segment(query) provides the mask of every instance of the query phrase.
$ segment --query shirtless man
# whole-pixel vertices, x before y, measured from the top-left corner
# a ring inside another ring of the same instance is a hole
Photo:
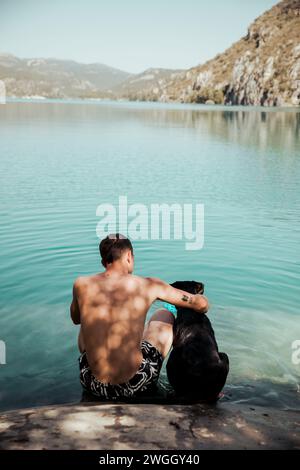
[[[109,399],[133,397],[148,391],[156,385],[162,364],[172,345],[174,316],[166,309],[161,308],[155,312],[144,328],[147,311],[155,300],[160,299],[175,305],[189,307],[203,314],[208,311],[208,301],[204,296],[191,294],[174,288],[159,279],[153,278],[145,278],[133,275],[134,261],[133,249],[130,240],[119,234],[113,234],[102,240],[99,246],[100,253],[105,271],[91,276],[79,277],[75,282],[73,288],[73,298],[70,309],[71,317],[76,325],[81,325],[78,344],[81,354],[79,361],[80,365],[80,379],[83,387],[94,395]]]

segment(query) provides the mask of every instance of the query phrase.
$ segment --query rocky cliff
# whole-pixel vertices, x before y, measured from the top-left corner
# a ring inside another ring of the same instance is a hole
[[[249,27],[247,35],[233,45],[223,53],[204,64],[193,68],[176,76],[164,85],[159,96],[155,95],[154,90],[148,92],[148,100],[206,103],[241,105],[258,105],[269,106],[300,105],[300,0],[284,0],[255,20],[253,24]]]

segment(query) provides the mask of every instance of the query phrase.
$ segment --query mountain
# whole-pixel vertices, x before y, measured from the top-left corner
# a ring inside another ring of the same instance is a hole
[[[247,35],[235,43],[223,53],[219,54],[211,60],[203,64],[184,71],[158,68],[151,68],[139,74],[132,74],[100,64],[82,64],[72,61],[52,59],[22,59],[6,54],[0,54],[0,80],[5,81],[7,96],[40,96],[52,98],[104,98],[171,102],[227,104],[231,105],[300,106],[300,0],[283,0],[258,18],[250,25]]]
[[[234,44],[223,53],[202,65],[194,67],[167,83],[157,100],[166,101],[230,104],[235,105],[260,105],[269,106],[300,105],[300,0],[283,0],[258,18],[249,27],[247,35]]]
[[[148,100],[150,97],[154,102],[160,97],[164,89],[169,82],[179,76],[182,70],[174,70],[159,68],[150,68],[141,73],[129,76],[124,82],[114,87],[112,87],[110,91],[115,98],[124,98],[132,100]]]
[[[70,98],[74,97],[83,98],[101,97],[104,90],[110,87],[115,86],[124,81],[131,75],[129,73],[101,64],[96,63],[92,64],[83,64],[72,61],[66,60],[35,58],[37,59],[21,59],[9,54],[0,54],[0,79],[5,82],[7,96],[14,96],[18,97],[31,96],[41,96],[51,98]]]

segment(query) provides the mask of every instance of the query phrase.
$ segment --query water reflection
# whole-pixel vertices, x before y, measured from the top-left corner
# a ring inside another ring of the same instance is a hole
[[[99,128],[107,128],[113,123],[125,123],[129,125],[137,122],[141,124],[160,127],[174,127],[196,129],[203,134],[207,134],[211,136],[244,145],[255,146],[261,150],[268,148],[289,150],[293,151],[299,146],[300,130],[300,110],[293,108],[274,110],[274,108],[269,110],[247,107],[195,106],[186,105],[170,106],[157,104],[117,102],[75,102],[66,103],[62,102],[30,103],[10,103],[0,109],[0,128],[11,120],[15,121],[17,117],[20,121],[35,124],[46,122],[65,123],[66,119],[71,120],[74,127],[97,124]]]

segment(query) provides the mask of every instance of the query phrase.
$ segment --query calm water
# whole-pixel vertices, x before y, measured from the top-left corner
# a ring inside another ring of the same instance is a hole
[[[117,204],[119,195],[127,195],[129,203],[205,203],[205,245],[201,251],[186,251],[184,241],[135,242],[136,274],[158,276],[168,281],[191,279],[203,281],[212,306],[210,314],[221,349],[229,354],[232,365],[224,399],[293,408],[299,407],[300,365],[293,365],[291,343],[300,337],[299,307],[300,293],[300,253],[299,246],[300,224],[300,113],[292,110],[231,109],[185,106],[115,103],[27,103],[0,105],[0,217],[0,339],[6,342],[8,364],[0,366],[0,408],[5,409],[42,404],[75,401],[81,397],[77,368],[76,328],[68,318],[72,283],[75,277],[99,270],[96,206],[103,202]]]

